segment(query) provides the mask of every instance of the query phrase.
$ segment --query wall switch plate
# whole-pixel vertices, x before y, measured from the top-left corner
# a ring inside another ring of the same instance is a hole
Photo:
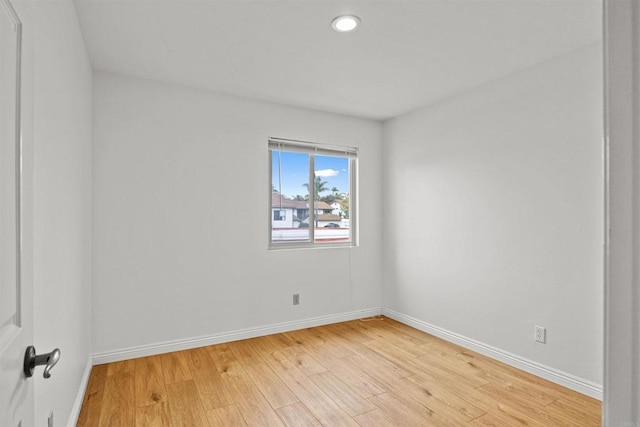
[[[535,326],[535,328],[534,337],[535,341],[542,343],[546,343],[546,328],[539,326]]]
[[[293,294],[293,305],[299,305],[300,303],[300,294]]]

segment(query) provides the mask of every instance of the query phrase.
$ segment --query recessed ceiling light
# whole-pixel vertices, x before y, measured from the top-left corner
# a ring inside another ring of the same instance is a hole
[[[360,23],[360,19],[356,16],[350,15],[342,15],[334,18],[331,24],[333,29],[339,32],[349,32],[355,30],[359,23]]]

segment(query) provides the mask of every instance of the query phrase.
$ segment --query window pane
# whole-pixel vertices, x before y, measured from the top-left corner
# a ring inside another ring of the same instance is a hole
[[[316,203],[315,208],[316,216],[315,227],[315,242],[319,243],[340,242],[350,242],[349,206],[350,202],[350,184],[349,159],[345,157],[316,155],[314,158],[315,194]]]
[[[310,155],[305,153],[289,152],[272,150],[272,175],[271,179],[272,191],[271,205],[272,211],[272,243],[310,242],[309,219],[309,181]]]

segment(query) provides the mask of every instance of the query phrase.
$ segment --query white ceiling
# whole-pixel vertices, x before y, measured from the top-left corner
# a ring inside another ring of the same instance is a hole
[[[380,120],[396,116],[586,45],[601,40],[601,1],[597,0],[363,0],[76,0],[76,9],[94,69],[118,73],[280,103]],[[361,25],[354,33],[336,33],[330,26],[331,19],[346,12],[361,17]]]

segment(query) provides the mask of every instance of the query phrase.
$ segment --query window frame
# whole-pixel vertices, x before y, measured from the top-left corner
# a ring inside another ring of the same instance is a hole
[[[268,142],[269,177],[268,181],[269,189],[268,209],[269,213],[268,230],[268,250],[294,249],[356,247],[358,246],[358,230],[357,226],[358,204],[357,190],[358,186],[358,167],[359,151],[357,147],[344,146],[273,137],[269,137]],[[299,242],[273,242],[273,209],[278,207],[272,205],[273,179],[273,151],[305,153],[309,155],[309,174],[308,178],[309,192],[309,241]],[[313,192],[315,176],[315,155],[343,157],[348,159],[349,167],[349,242],[337,242],[333,241],[323,242],[315,241],[315,221],[316,211],[313,207],[316,201]]]

